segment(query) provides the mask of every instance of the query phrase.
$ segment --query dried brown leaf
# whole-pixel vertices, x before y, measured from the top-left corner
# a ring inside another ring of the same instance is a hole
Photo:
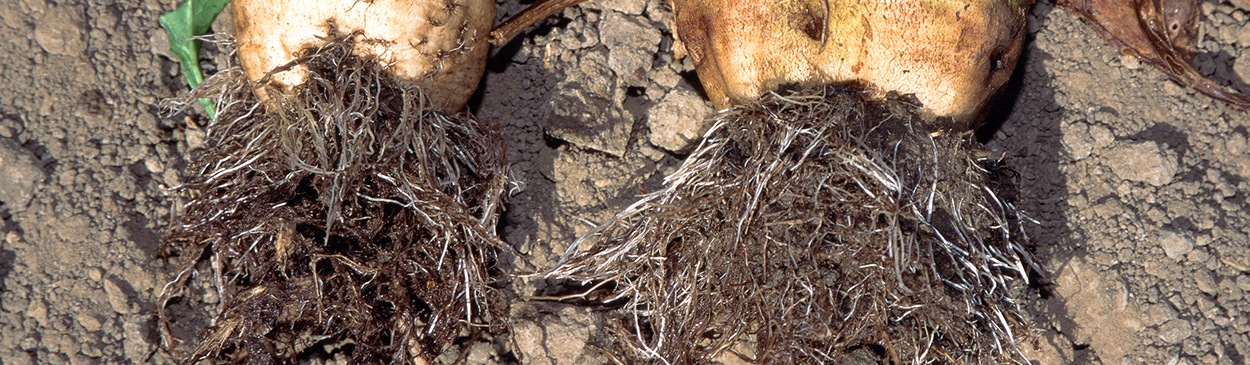
[[[1196,53],[1198,4],[1197,0],[1059,0],[1058,5],[1080,16],[1104,38],[1126,55],[1132,56],[1156,67],[1175,82],[1192,88],[1204,94],[1244,110],[1250,110],[1250,96],[1227,91],[1214,82],[1200,75],[1191,64]]]

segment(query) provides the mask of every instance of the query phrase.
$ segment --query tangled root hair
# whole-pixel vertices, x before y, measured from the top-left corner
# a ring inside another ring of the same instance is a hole
[[[904,100],[868,101],[856,91],[810,88],[766,95],[758,105],[738,107],[717,116],[703,143],[665,183],[664,189],[644,197],[575,243],[548,276],[575,280],[599,290],[594,297],[625,302],[615,323],[627,355],[642,363],[693,364],[734,357],[761,364],[848,363],[855,350],[869,349],[890,363],[985,363],[1028,362],[1016,348],[1031,330],[1017,302],[1030,275],[1045,274],[1032,258],[1015,204],[1015,173],[997,160],[979,157],[970,132],[956,132],[948,121],[927,122],[917,115],[916,104]]]
[[[161,293],[161,322],[167,348],[171,346],[167,303],[184,291],[198,262],[212,260],[212,278],[221,296],[219,313],[185,360],[217,359],[255,364],[294,363],[311,345],[349,343],[352,363],[429,364],[461,334],[482,328],[501,329],[507,325],[507,306],[497,288],[504,275],[497,267],[498,255],[511,249],[494,235],[505,187],[505,148],[496,126],[467,114],[445,115],[427,109],[421,90],[394,83],[376,61],[351,54],[359,35],[336,36],[324,47],[306,50],[295,62],[310,69],[309,81],[285,95],[259,102],[238,67],[221,72],[188,98],[210,95],[220,98],[218,120],[207,129],[207,146],[189,166],[191,177],[177,190],[190,199],[182,215],[165,231],[163,247],[182,258],[176,277]]]

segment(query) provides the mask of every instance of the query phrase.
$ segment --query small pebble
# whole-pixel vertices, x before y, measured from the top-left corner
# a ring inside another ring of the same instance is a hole
[[[16,349],[15,349],[4,356],[4,364],[9,365],[32,365],[36,363],[34,357],[30,353]]]
[[[1122,55],[1121,60],[1122,65],[1127,69],[1132,70],[1136,70],[1141,68],[1141,63],[1137,58],[1132,56]]]
[[[1246,27],[1243,26],[1241,38],[1244,38],[1248,48],[1242,50],[1242,56],[1237,58],[1234,62],[1233,71],[1243,80],[1250,82],[1250,24]]]
[[[164,165],[160,162],[158,157],[153,155],[154,156],[149,156],[144,160],[144,164],[148,171],[154,175],[158,175],[164,171]]]
[[[206,134],[204,130],[200,129],[188,129],[185,133],[186,143],[189,150],[193,150],[198,149],[203,147],[205,143]]]
[[[32,300],[25,312],[26,316],[36,320],[39,324],[43,325],[48,322],[48,307],[46,302],[42,300]]]
[[[107,294],[108,300],[113,310],[119,314],[132,314],[133,308],[128,295],[122,287],[117,283],[115,279],[104,280],[104,287]]]
[[[1246,292],[1250,292],[1250,275],[1242,274],[1237,277],[1236,282],[1236,286],[1242,290]]]
[[[1160,231],[1158,239],[1158,243],[1163,249],[1168,258],[1173,259],[1177,259],[1190,252],[1193,248],[1193,242],[1190,240],[1174,232],[1168,231]]]
[[[4,202],[6,207],[15,212],[24,211],[30,201],[34,198],[37,187],[44,182],[46,175],[41,162],[34,154],[12,139],[2,138],[0,142],[0,201]]]
[[[98,282],[102,280],[104,272],[102,268],[94,267],[96,268],[91,268],[87,270],[87,274],[90,279],[95,282]]]
[[[1180,168],[1175,153],[1169,150],[1164,150],[1158,143],[1151,141],[1144,142],[1126,143],[1112,148],[1105,156],[1105,163],[1110,166],[1113,172],[1121,178],[1130,181],[1147,183],[1157,187],[1169,185]]]
[[[1242,53],[1250,52],[1250,23],[1244,24],[1237,33],[1236,43],[1243,48]],[[1238,21],[1245,21],[1244,17],[1243,15],[1243,19]]]
[[[90,332],[99,331],[102,327],[103,323],[100,319],[92,314],[87,313],[83,312],[79,312],[79,313],[75,315],[75,318],[82,327],[86,330]]]
[[[1191,336],[1193,331],[1192,326],[1188,321],[1177,319],[1173,319],[1162,325],[1159,330],[1159,337],[1164,343],[1171,344],[1177,344]]]
[[[150,331],[150,327],[146,324],[142,318],[130,318],[123,324],[124,338],[125,338],[123,351],[125,356],[133,359],[138,359],[147,356],[154,346],[149,339]]]
[[[1199,290],[1210,295],[1215,295],[1219,288],[1209,272],[1201,272],[1201,271],[1194,274],[1195,281]],[[1201,252],[1200,250],[1193,252]]]

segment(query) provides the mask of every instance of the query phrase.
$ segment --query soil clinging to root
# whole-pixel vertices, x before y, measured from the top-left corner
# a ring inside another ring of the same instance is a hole
[[[1029,279],[1046,275],[1033,261],[1022,225],[1028,219],[1016,211],[1015,173],[1000,160],[984,157],[969,132],[957,132],[947,120],[927,121],[916,115],[916,103],[897,98],[868,102],[858,91],[808,88],[768,95],[757,105],[734,108],[718,116],[705,141],[665,183],[664,188],[641,199],[578,241],[548,275],[592,284],[593,297],[626,303],[616,320],[615,332],[634,361],[685,364],[737,358],[764,364],[851,362],[854,354],[868,348],[893,363],[995,363],[1028,362],[1018,350],[1033,329],[1017,302]]]
[[[503,273],[496,267],[499,253],[510,249],[494,235],[505,187],[505,147],[495,125],[467,114],[445,115],[427,110],[421,90],[393,83],[376,62],[350,54],[358,35],[345,35],[321,48],[307,50],[294,62],[306,64],[311,71],[310,80],[286,97],[258,102],[237,67],[217,75],[189,97],[220,96],[220,117],[208,130],[208,147],[189,165],[191,175],[179,191],[191,201],[164,236],[165,246],[184,260],[176,279],[165,286],[161,298],[163,328],[175,321],[162,310],[184,290],[198,261],[211,260],[213,282],[221,294],[221,307],[212,327],[203,332],[188,360],[215,358],[253,363],[291,363],[313,351],[346,351],[354,363],[429,363],[460,336],[488,328],[497,332],[507,327],[507,306],[497,288]]]

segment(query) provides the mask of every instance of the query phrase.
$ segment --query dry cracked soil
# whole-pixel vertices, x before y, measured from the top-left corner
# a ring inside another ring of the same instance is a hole
[[[1250,115],[1169,82],[1163,74],[1117,52],[1076,17],[1043,0],[1030,9],[1028,44],[1007,96],[995,116],[999,128],[982,130],[986,147],[1021,172],[1022,209],[1037,222],[1027,227],[1041,261],[1052,273],[1053,283],[1031,294],[1026,307],[1039,328],[1026,350],[1036,364],[1245,364],[1250,352]],[[173,363],[175,358],[160,348],[154,313],[157,297],[174,264],[158,255],[160,232],[182,204],[167,190],[182,181],[191,151],[205,147],[199,113],[175,114],[161,108],[161,101],[187,91],[156,18],[176,6],[173,0],[5,0],[0,9],[0,364]],[[654,190],[700,137],[700,121],[711,113],[688,60],[673,60],[669,10],[658,0],[591,0],[539,24],[508,44],[493,50],[487,74],[470,107],[477,115],[502,123],[515,178],[524,186],[511,194],[499,234],[532,260],[517,265],[518,270],[549,266],[574,238],[645,192]],[[607,340],[599,308],[537,301],[514,304],[512,342],[491,337],[461,344],[470,363],[591,364],[612,362],[600,349]],[[1227,87],[1250,94],[1250,2],[1202,0],[1198,71]],[[192,293],[182,299],[175,334],[185,340],[211,319],[219,299],[206,280],[197,280]],[[519,295],[543,295],[559,284],[539,279],[517,279],[511,286]],[[501,18],[517,13],[529,1],[499,0]],[[211,73],[223,54],[208,45],[204,62]],[[340,363],[341,353],[308,358],[309,363]]]

